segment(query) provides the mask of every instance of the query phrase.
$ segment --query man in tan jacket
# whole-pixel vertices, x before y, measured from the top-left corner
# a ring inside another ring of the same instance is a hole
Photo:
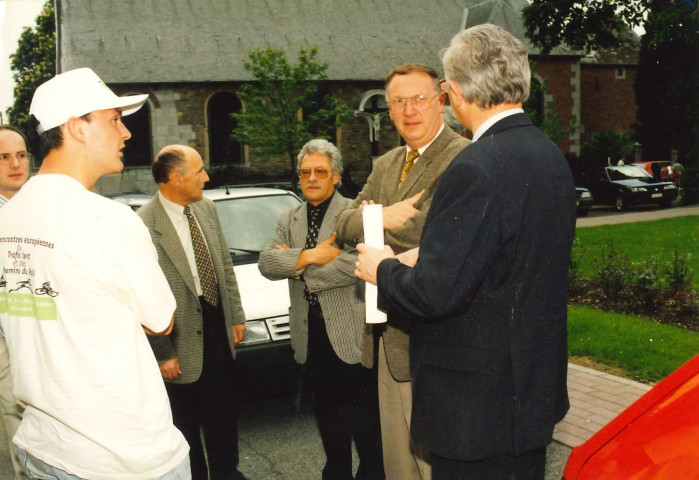
[[[368,203],[383,204],[385,241],[398,254],[418,246],[421,233],[434,190],[442,173],[454,158],[469,142],[445,125],[442,117],[445,95],[440,89],[438,75],[432,68],[417,64],[407,64],[391,69],[386,78],[386,95],[390,116],[406,144],[390,151],[377,160],[365,186],[351,206],[339,214],[336,224],[337,238],[351,246],[363,241],[362,205]],[[376,332],[380,336],[378,356],[379,399],[385,471],[387,480],[427,480],[431,478],[429,462],[424,451],[410,439],[410,420],[412,401],[409,366],[409,322],[391,317],[391,325]],[[374,351],[370,343],[363,348],[364,357],[373,358]]]

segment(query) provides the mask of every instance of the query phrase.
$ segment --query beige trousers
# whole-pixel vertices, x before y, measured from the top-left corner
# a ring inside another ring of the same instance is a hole
[[[17,480],[30,479],[21,465],[17,456],[17,448],[11,441],[17,430],[22,419],[23,408],[17,402],[13,392],[11,375],[9,354],[5,338],[0,338],[0,412],[8,439],[11,459]]]
[[[429,462],[428,452],[414,442],[410,436],[410,424],[412,404],[412,389],[410,382],[397,382],[390,373],[386,358],[382,337],[379,342],[378,369],[378,381],[379,403],[384,463],[386,480],[431,480],[431,468]]]

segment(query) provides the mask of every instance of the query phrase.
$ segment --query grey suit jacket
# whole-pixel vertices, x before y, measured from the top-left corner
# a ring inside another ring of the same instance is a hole
[[[377,160],[365,186],[349,208],[341,212],[338,216],[336,227],[338,238],[345,243],[354,246],[363,241],[363,224],[360,206],[363,200],[372,200],[376,203],[388,206],[408,198],[426,189],[416,206],[420,212],[411,219],[400,229],[393,231],[384,231],[385,243],[390,246],[397,254],[418,246],[426,216],[429,209],[434,191],[441,175],[457,154],[471,142],[445,126],[443,130],[421,156],[399,187],[399,180],[406,153],[405,146],[398,147],[385,154]],[[403,322],[392,314],[391,323],[383,334],[384,346],[390,371],[397,381],[407,381],[411,380],[409,365],[409,322]],[[367,341],[364,346],[365,363],[373,361],[373,342]]]
[[[304,246],[307,234],[307,201],[300,205],[281,213],[274,237],[266,249],[260,255],[258,266],[262,275],[271,280],[288,279],[291,303],[290,312],[291,341],[297,363],[305,364],[307,357],[308,323],[308,303],[304,297],[304,282],[296,279],[302,272],[309,291],[317,293],[323,313],[330,342],[337,356],[347,364],[356,364],[362,360],[361,347],[365,337],[369,337],[371,331],[365,322],[364,283],[354,276],[357,253],[353,248],[345,247],[340,255],[326,265],[308,265],[303,272],[296,270],[297,259]],[[336,192],[329,205],[320,228],[318,239],[319,243],[328,239],[334,231],[336,217],[340,210],[349,205],[350,201]],[[290,249],[276,249],[274,245],[288,245]]]
[[[149,230],[158,254],[159,263],[168,281],[177,303],[172,333],[168,336],[148,336],[149,340],[159,363],[177,356],[182,373],[174,383],[186,384],[198,380],[201,374],[203,363],[203,317],[191,270],[179,237],[159,198],[158,194],[137,212]],[[198,221],[210,252],[217,280],[221,306],[224,313],[227,333],[231,352],[235,355],[232,333],[232,325],[245,322],[232,261],[214,204],[207,198],[189,205]]]

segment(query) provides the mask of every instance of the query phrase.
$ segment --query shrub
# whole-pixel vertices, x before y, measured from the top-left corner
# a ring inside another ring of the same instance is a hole
[[[602,249],[602,257],[600,261],[595,261],[596,271],[595,279],[599,282],[608,304],[618,293],[623,291],[627,284],[626,280],[629,276],[629,268],[630,264],[627,256],[617,251],[612,240]]]
[[[693,277],[693,272],[689,266],[689,261],[692,256],[685,251],[680,252],[676,245],[673,250],[673,260],[666,265],[664,272],[667,277],[669,285],[675,292],[691,288]]]

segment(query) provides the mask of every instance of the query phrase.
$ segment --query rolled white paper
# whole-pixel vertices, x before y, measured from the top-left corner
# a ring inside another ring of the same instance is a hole
[[[364,243],[369,246],[381,249],[383,249],[384,245],[383,213],[381,203],[376,205],[366,205],[362,208],[363,212]],[[367,282],[365,293],[366,317],[366,323],[384,323],[388,320],[386,314],[377,308],[378,291],[377,286]]]

